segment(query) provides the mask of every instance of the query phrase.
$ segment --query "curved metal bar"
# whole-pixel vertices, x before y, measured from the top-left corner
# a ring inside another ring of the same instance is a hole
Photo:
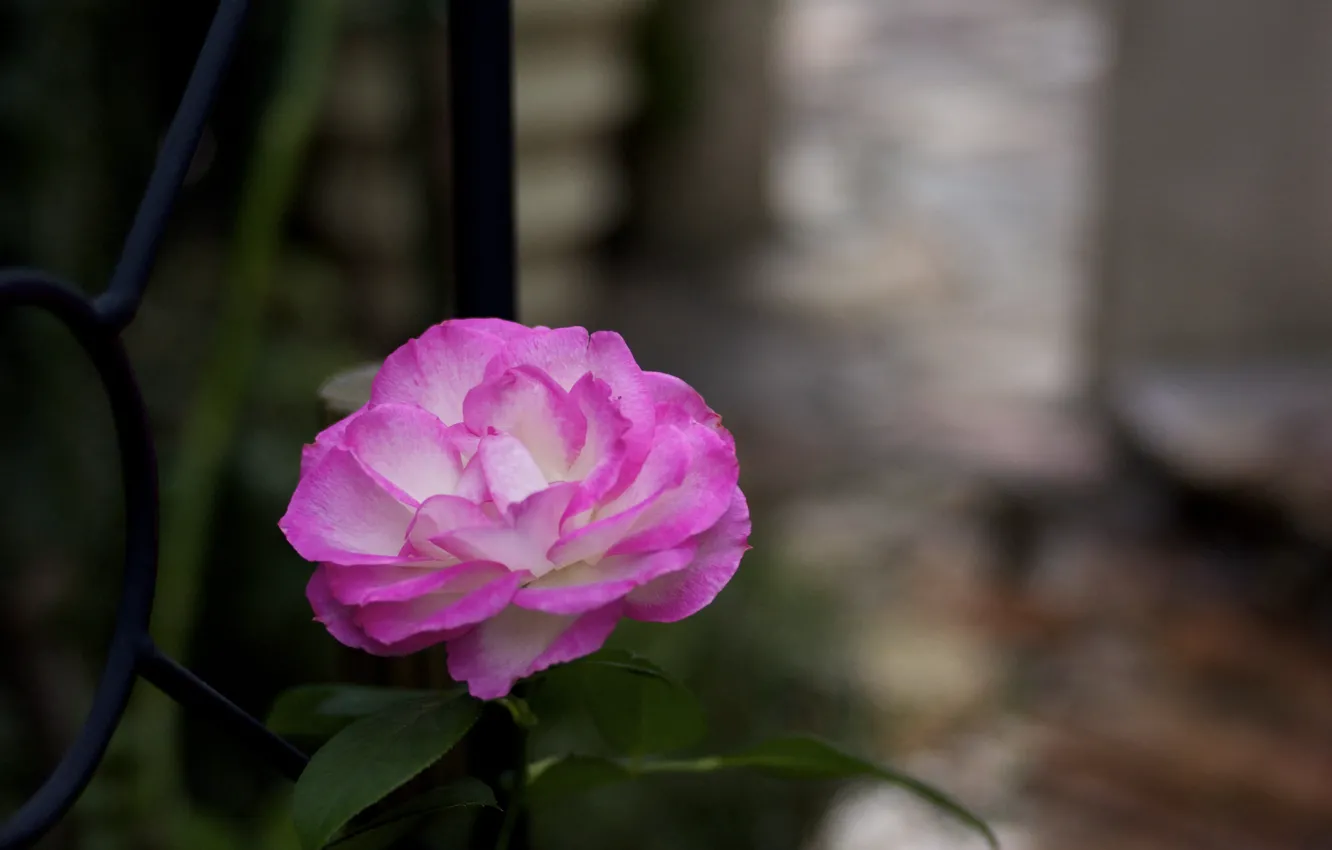
[[[157,567],[157,479],[154,453],[139,392],[128,359],[114,331],[107,328],[86,299],[70,287],[40,272],[18,271],[0,274],[0,313],[24,307],[41,309],[58,319],[81,346],[96,367],[110,403],[118,438],[125,503],[125,575],[109,653],[92,705],[81,732],[47,781],[0,830],[0,848],[27,847],[53,826],[77,798],[91,778],[122,715],[134,683],[141,641],[147,634]]]
[[[106,291],[96,298],[96,311],[110,327],[121,330],[132,321],[142,299],[167,221],[193,158],[218,90],[235,48],[247,8],[247,0],[221,0],[178,108],[165,136],[158,158]]]
[[[222,0],[168,133],[108,289],[94,301],[45,272],[26,270],[0,271],[0,313],[26,308],[47,312],[61,322],[93,362],[109,401],[117,435],[125,504],[125,573],[109,651],[89,712],[80,733],[46,781],[0,829],[0,850],[15,850],[33,845],[66,813],[89,783],[124,713],[137,676],[146,678],[179,703],[228,725],[290,777],[299,776],[307,757],[163,653],[151,641],[149,626],[157,574],[159,494],[155,452],[140,390],[118,333],[136,314],[167,220],[237,40],[246,8],[246,0]]]
[[[0,313],[25,307],[51,313],[73,335],[95,365],[110,404],[117,433],[125,502],[125,574],[109,652],[89,714],[76,740],[40,789],[0,829],[0,850],[30,847],[67,812],[91,779],[123,715],[137,676],[146,678],[178,703],[228,726],[288,776],[296,779],[309,761],[305,755],[163,653],[151,641],[149,625],[157,572],[159,495],[155,453],[139,388],[118,334],[138,311],[168,218],[238,38],[247,0],[221,0],[106,291],[93,300],[44,272],[21,270],[0,272]],[[451,4],[454,87],[458,93],[454,128],[459,169],[467,178],[455,191],[457,219],[477,224],[460,226],[461,243],[457,277],[460,314],[514,317],[511,76],[511,0],[454,0]]]
[[[168,656],[149,640],[139,643],[138,673],[187,710],[192,710],[229,730],[263,756],[288,778],[294,781],[299,778],[309,760],[308,756],[284,739],[268,730],[261,722],[237,706],[189,670]]]

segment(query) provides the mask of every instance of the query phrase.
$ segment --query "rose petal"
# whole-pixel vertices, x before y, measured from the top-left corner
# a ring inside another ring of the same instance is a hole
[[[699,423],[692,423],[682,432],[689,447],[690,460],[687,473],[679,486],[666,492],[636,519],[631,532],[607,551],[611,554],[654,551],[671,548],[713,526],[728,509],[739,476],[738,461],[729,446],[714,429]]]
[[[459,480],[456,492],[458,496],[474,503],[479,504],[496,501],[490,491],[486,476],[486,469],[478,451],[467,465]]]
[[[532,366],[548,375],[562,388],[569,389],[585,374],[591,371],[588,352],[589,340],[588,332],[579,326],[544,331],[509,340],[503,349],[489,364],[486,371],[486,378],[492,378],[518,366]]]
[[[492,525],[494,521],[474,502],[458,496],[434,496],[422,503],[408,528],[408,543],[424,556],[450,558],[449,554],[432,542],[432,538],[461,529]]]
[[[493,359],[487,369],[487,377],[493,377],[511,368],[522,365],[534,366],[547,374],[565,389],[571,389],[585,374],[592,373],[610,387],[613,401],[631,424],[626,440],[628,462],[635,467],[647,455],[654,426],[654,400],[639,368],[622,337],[614,332],[602,331],[589,335],[585,329],[575,327],[552,330],[509,342],[501,353]]]
[[[547,480],[565,480],[573,463],[583,448],[587,434],[588,424],[578,405],[550,376],[531,366],[521,366],[509,370],[485,382],[468,393],[463,405],[465,425],[474,433],[485,434],[495,431],[517,438],[526,447]]]
[[[564,565],[581,560],[593,560],[601,555],[657,551],[673,548],[715,524],[726,510],[738,478],[738,462],[720,435],[705,425],[691,423],[684,429],[666,425],[657,429],[654,446],[637,477],[621,496],[596,511],[597,520],[566,533],[548,555],[555,564]]]
[[[626,615],[640,621],[657,622],[674,622],[690,616],[711,603],[736,572],[744,552],[749,548],[747,541],[751,530],[749,511],[744,494],[737,487],[728,511],[717,524],[699,537],[699,546],[694,561],[683,570],[665,575],[630,592],[626,598]]]
[[[561,521],[578,489],[575,483],[561,483],[533,494],[522,502],[514,504],[508,514],[491,523],[460,528],[432,538],[434,544],[459,558],[485,560],[503,563],[511,569],[525,571],[540,577],[555,567],[546,554],[557,540]]]
[[[316,569],[307,585],[306,595],[315,613],[315,619],[324,625],[332,636],[345,645],[359,649],[373,652],[384,647],[368,637],[352,619],[352,608],[341,603],[332,595],[323,567]]]
[[[473,464],[479,463],[489,494],[501,511],[507,511],[510,505],[519,502],[548,486],[548,481],[524,444],[515,437],[506,434],[492,433],[481,438]]]
[[[397,644],[387,645],[368,637],[354,619],[355,609],[338,602],[330,593],[324,566],[320,566],[313,574],[307,586],[307,597],[316,615],[315,620],[323,624],[335,639],[347,646],[380,656],[395,656],[411,654],[450,638],[460,636],[462,632],[452,632],[441,634],[422,634]]]
[[[314,444],[303,446],[300,469],[300,477],[303,478],[310,474],[331,448],[342,447],[343,436],[350,418],[344,418],[318,434]]]
[[[722,418],[707,406],[701,395],[681,379],[664,373],[654,372],[644,372],[644,379],[656,403],[655,411],[656,421],[660,424],[673,424],[682,427],[686,422],[695,421],[707,425],[716,430],[730,448],[734,451],[734,440],[729,431],[722,426]]]
[[[354,617],[367,636],[382,643],[394,644],[423,633],[436,633],[459,630],[483,621],[497,614],[507,606],[526,575],[511,572],[500,564],[485,562],[469,562],[441,571],[436,587],[423,595],[401,601],[369,603],[361,607]]]
[[[576,614],[602,607],[653,580],[685,568],[695,559],[696,545],[691,544],[677,549],[641,555],[612,556],[593,564],[582,562],[553,571],[522,588],[514,597],[514,604],[524,608],[555,614]]]
[[[448,643],[448,670],[453,679],[467,682],[471,694],[478,699],[496,699],[507,695],[516,681],[553,665],[584,656],[599,650],[618,622],[622,604],[617,602],[580,615],[559,616],[511,606],[463,636]]]
[[[625,437],[631,461],[637,463],[647,456],[651,436],[655,428],[654,401],[650,387],[623,338],[617,332],[599,331],[590,336],[588,358],[593,374],[609,385],[622,415],[631,422],[631,427]]]
[[[478,504],[457,496],[440,495],[429,499],[421,505],[416,514],[409,536],[414,539],[427,538],[456,529],[491,524],[493,521]]]
[[[734,442],[697,392],[675,377],[642,371],[619,334],[572,329],[531,328],[495,319],[466,319],[435,326],[388,357],[372,385],[371,404],[321,433],[302,453],[301,481],[280,526],[300,555],[321,562],[306,591],[319,619],[338,640],[376,654],[397,654],[448,641],[450,672],[482,699],[505,695],[516,679],[598,649],[625,612],[643,620],[679,620],[709,603],[733,575],[748,544],[749,511],[738,486]]]
[[[590,508],[603,499],[618,479],[627,454],[626,435],[632,426],[631,422],[622,415],[612,400],[610,386],[589,373],[577,382],[569,394],[571,401],[577,405],[587,425],[586,436],[582,450],[569,472],[568,479],[581,482],[581,490],[574,512],[580,513]]]
[[[465,424],[459,423],[448,427],[449,436],[454,446],[458,451],[464,465],[470,460],[477,450],[480,438],[477,434],[470,431]]]
[[[533,328],[508,320],[492,318],[463,318],[448,320],[448,324],[458,327],[488,333],[506,341],[536,334],[549,329],[540,326]]]
[[[686,382],[679,378],[670,374],[652,371],[643,371],[644,383],[648,388],[656,405],[666,404],[682,408],[694,421],[703,421],[716,415],[706,404],[702,396]]]
[[[449,563],[434,563],[407,565],[395,564],[343,565],[325,564],[323,568],[327,585],[332,596],[343,605],[357,606],[373,602],[398,601],[414,598],[435,589],[446,580],[448,572],[457,562],[451,558]]]
[[[436,495],[453,493],[463,470],[460,455],[450,436],[448,428],[433,414],[421,408],[399,404],[370,405],[349,418],[342,442],[363,464],[418,503]]]
[[[428,329],[421,337],[410,341],[387,358],[373,381],[370,401],[375,404],[390,403],[414,404],[431,412],[448,426],[461,422],[463,400],[468,392],[483,380],[488,363],[507,345],[504,337],[465,323],[446,322]]]
[[[680,486],[687,477],[690,461],[689,444],[678,428],[659,429],[659,438],[631,486],[615,501],[597,510],[595,520],[582,527],[566,532],[552,547],[547,556],[553,563],[562,566],[585,560],[595,560],[621,541],[633,531],[639,518],[669,492]]]
[[[406,540],[406,532],[413,515],[412,510],[389,494],[349,451],[339,448],[329,450],[315,468],[299,482],[288,509],[279,523],[289,542],[303,558],[312,561],[326,561],[341,564],[396,562]]]

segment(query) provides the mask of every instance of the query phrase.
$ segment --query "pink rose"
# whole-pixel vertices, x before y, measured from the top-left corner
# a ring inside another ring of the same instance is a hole
[[[529,328],[497,319],[444,321],[385,360],[366,406],[321,433],[303,452],[300,481],[279,527],[302,558],[319,563],[306,591],[317,618],[342,643],[379,655],[403,655],[446,641],[449,673],[480,699],[503,697],[520,678],[598,650],[623,616],[656,623],[683,619],[709,604],[733,575],[747,546],[750,523],[732,438],[697,393],[676,377],[640,370],[619,334],[572,328]]]

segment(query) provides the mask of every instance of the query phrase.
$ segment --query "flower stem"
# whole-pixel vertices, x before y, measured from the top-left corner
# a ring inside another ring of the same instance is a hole
[[[496,850],[510,850],[510,844],[519,822],[525,802],[527,772],[526,768],[527,754],[526,750],[527,732],[515,723],[515,730],[520,739],[518,749],[519,756],[517,768],[513,772],[513,784],[504,813],[504,817],[496,843]],[[524,850],[522,847],[514,850]]]
[[[481,718],[465,741],[468,774],[493,786],[504,814],[483,811],[477,818],[469,846],[473,850],[491,850],[496,847],[505,850],[528,850],[529,842],[525,810],[527,745],[527,731],[516,722],[511,712],[499,701],[486,704]],[[515,690],[515,696],[521,696],[521,683]]]

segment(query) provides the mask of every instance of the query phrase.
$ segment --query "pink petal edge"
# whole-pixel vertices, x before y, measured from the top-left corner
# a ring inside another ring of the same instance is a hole
[[[690,616],[710,604],[733,577],[745,552],[749,549],[748,538],[752,529],[747,501],[737,486],[729,509],[716,526],[699,536],[697,554],[693,562],[683,570],[665,575],[630,592],[626,597],[626,617],[647,622],[674,622]]]
[[[413,511],[388,493],[351,453],[341,447],[329,450],[312,471],[299,482],[287,511],[278,523],[293,548],[306,560],[344,564],[393,562],[399,559]]]
[[[620,599],[638,587],[687,567],[694,561],[697,546],[692,544],[676,549],[642,555],[608,557],[595,564],[579,563],[550,573],[519,590],[513,600],[516,606],[554,614],[579,614],[599,608]]]
[[[451,582],[444,584],[434,593],[406,601],[373,603],[360,607],[353,617],[368,637],[386,644],[395,644],[425,633],[453,632],[485,621],[504,610],[527,574],[508,571],[503,565],[485,562],[473,562],[457,568]]]
[[[580,615],[568,616],[553,615],[511,606],[466,634],[448,642],[448,670],[453,679],[467,683],[471,694],[478,699],[489,700],[507,696],[516,681],[556,664],[582,657],[600,649],[618,623],[623,605],[617,602]]]

